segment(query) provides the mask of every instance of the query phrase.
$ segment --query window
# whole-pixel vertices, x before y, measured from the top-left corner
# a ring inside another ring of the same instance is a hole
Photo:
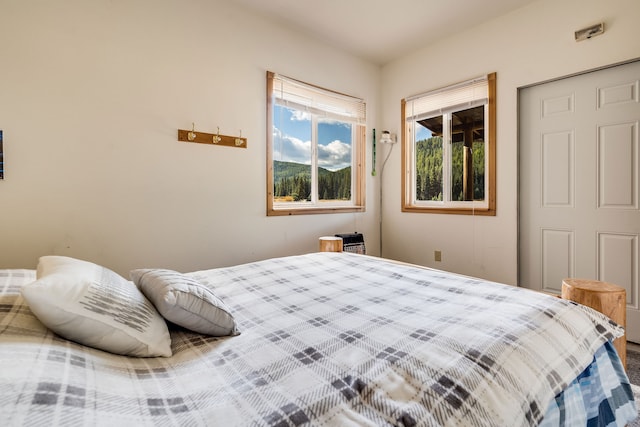
[[[402,211],[410,212],[495,215],[496,209],[495,184],[495,154],[496,150],[495,125],[495,114],[496,73],[402,100],[401,106],[404,123],[402,133]]]
[[[364,162],[366,107],[363,100],[324,89],[269,72],[267,79],[267,215],[289,215],[364,211]]]

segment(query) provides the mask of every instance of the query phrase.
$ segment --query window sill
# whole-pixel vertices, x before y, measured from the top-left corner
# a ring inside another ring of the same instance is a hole
[[[267,216],[285,216],[300,215],[323,214],[348,213],[359,212],[365,212],[365,206],[346,206],[344,207],[321,207],[300,208],[292,209],[267,209]]]
[[[445,214],[468,215],[496,216],[496,210],[494,209],[484,207],[482,208],[467,208],[429,207],[407,206],[402,206],[402,212],[414,213]]]

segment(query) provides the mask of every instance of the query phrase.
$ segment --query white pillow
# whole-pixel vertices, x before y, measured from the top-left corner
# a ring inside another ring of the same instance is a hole
[[[212,290],[192,278],[175,271],[163,269],[140,269],[131,271],[131,278],[140,289],[155,306],[163,317],[167,320],[192,331],[213,336],[239,335],[234,318],[229,309],[220,298],[216,296]]]
[[[172,355],[171,340],[166,323],[153,306],[134,284],[108,269],[92,263],[62,256],[45,256],[40,258],[37,270],[37,280],[22,287],[22,294],[33,312],[40,321],[59,335],[82,344],[118,354],[143,357],[162,356],[168,357]]]

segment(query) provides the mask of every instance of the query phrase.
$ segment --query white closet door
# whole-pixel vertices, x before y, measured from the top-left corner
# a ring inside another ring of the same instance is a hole
[[[627,336],[630,341],[640,342],[640,316],[638,280],[640,221],[640,192],[638,130],[640,118],[639,86],[640,62],[634,62],[522,89],[519,96],[519,286],[556,293],[560,292],[562,279],[569,277],[611,282],[627,289]]]

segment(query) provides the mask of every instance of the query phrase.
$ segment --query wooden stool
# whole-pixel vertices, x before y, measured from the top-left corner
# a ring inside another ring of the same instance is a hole
[[[573,301],[592,308],[606,315],[612,320],[626,329],[626,290],[623,288],[614,284],[599,281],[567,278],[562,281],[562,298]],[[626,371],[626,331],[624,335],[613,342]]]
[[[343,244],[343,240],[341,237],[331,236],[324,236],[319,238],[319,250],[322,252],[342,252]]]

